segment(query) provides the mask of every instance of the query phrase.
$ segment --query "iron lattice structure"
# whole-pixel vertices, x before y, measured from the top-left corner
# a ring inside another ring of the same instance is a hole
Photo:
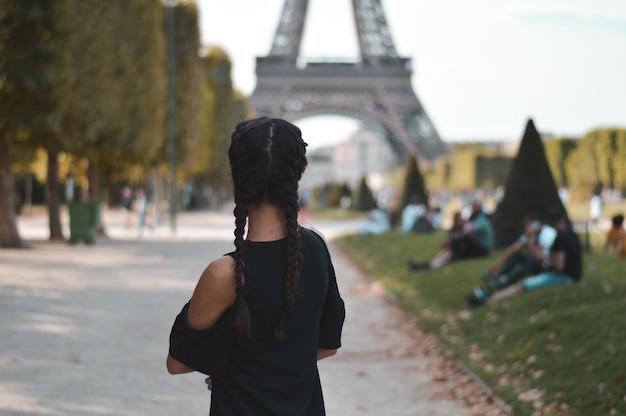
[[[256,66],[257,84],[250,100],[257,113],[294,120],[309,116],[324,114],[346,115],[360,120],[372,128],[377,130],[386,138],[401,163],[410,154],[422,159],[433,159],[445,153],[446,148],[432,124],[411,85],[411,59],[398,56],[382,7],[381,0],[352,0],[360,53],[360,60],[356,62],[339,62],[335,60],[326,60],[302,63],[299,54],[308,4],[308,0],[286,0],[269,56],[257,57]]]

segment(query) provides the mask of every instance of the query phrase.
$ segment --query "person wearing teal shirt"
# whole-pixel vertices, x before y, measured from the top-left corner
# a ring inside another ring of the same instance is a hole
[[[495,236],[493,227],[490,220],[483,211],[480,203],[476,202],[472,206],[472,213],[468,222],[457,232],[452,233],[439,252],[435,256],[432,260],[425,262],[419,262],[411,258],[408,261],[409,268],[413,270],[439,268],[453,261],[468,258],[487,256],[491,251],[495,242]]]

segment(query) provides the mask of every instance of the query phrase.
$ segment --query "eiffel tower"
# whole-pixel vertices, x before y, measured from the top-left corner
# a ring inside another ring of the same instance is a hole
[[[432,160],[446,152],[446,147],[440,138],[411,86],[411,59],[398,56],[389,29],[380,0],[352,0],[360,53],[360,60],[356,62],[338,62],[334,60],[313,61],[302,64],[299,56],[302,37],[307,10],[308,0],[285,0],[281,18],[268,56],[256,58],[257,85],[250,98],[251,103],[257,113],[287,119],[292,121],[314,115],[341,115],[358,119],[368,127],[380,132],[390,145],[401,164],[410,153],[421,160]]]

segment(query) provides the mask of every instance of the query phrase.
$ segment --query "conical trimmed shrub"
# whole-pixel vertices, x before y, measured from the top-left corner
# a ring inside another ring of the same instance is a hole
[[[550,208],[557,207],[565,210],[559,195],[558,190],[548,163],[541,138],[534,125],[533,121],[529,118],[517,155],[514,160],[507,179],[504,197],[497,206],[493,219],[497,246],[502,247],[509,245],[519,237],[523,229],[522,223],[524,215],[530,212],[535,212],[544,217]]]
[[[377,207],[377,204],[372,192],[367,183],[365,175],[363,176],[360,181],[357,191],[356,197],[354,200],[353,209],[359,211],[368,211]]]
[[[398,207],[400,211],[409,203],[413,196],[417,196],[422,204],[428,206],[428,197],[423,178],[419,170],[417,162],[414,156],[410,156],[407,161],[404,185],[400,202]]]

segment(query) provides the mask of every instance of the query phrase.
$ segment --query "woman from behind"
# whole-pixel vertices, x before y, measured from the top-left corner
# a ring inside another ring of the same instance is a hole
[[[233,336],[227,372],[219,376],[211,375],[207,382],[212,390],[210,415],[324,415],[325,411],[317,364],[317,360],[334,355],[341,344],[341,332],[345,315],[344,305],[338,290],[333,266],[325,241],[316,233],[298,225],[298,184],[307,164],[305,143],[298,128],[285,120],[261,117],[239,123],[232,135],[229,156],[234,189],[235,210],[234,252],[212,261],[202,273],[182,319],[194,332],[210,331],[225,313],[233,311]],[[171,347],[167,362],[168,371],[174,375],[198,370],[189,365],[185,351],[174,351]]]

